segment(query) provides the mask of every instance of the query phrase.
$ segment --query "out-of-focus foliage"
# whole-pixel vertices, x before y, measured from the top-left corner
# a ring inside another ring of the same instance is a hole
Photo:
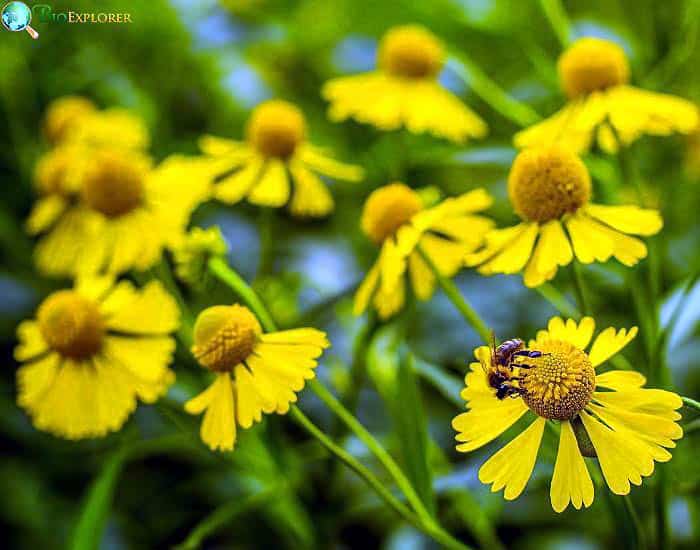
[[[489,137],[460,147],[424,136],[384,134],[352,122],[336,125],[327,121],[319,88],[330,77],[372,68],[378,38],[389,26],[416,21],[428,27],[513,97],[547,116],[563,103],[554,68],[561,47],[537,0],[474,0],[397,1],[345,0],[186,0],[135,2],[104,1],[51,4],[55,10],[130,12],[133,25],[32,23],[42,36],[35,42],[23,33],[0,32],[0,154],[0,334],[4,366],[0,380],[0,523],[6,548],[165,548],[187,540],[196,547],[195,526],[215,509],[228,519],[204,544],[213,548],[428,548],[433,543],[397,518],[358,478],[338,464],[285,418],[274,416],[240,435],[235,453],[214,456],[197,440],[198,421],[182,414],[182,403],[205,387],[205,376],[182,345],[175,356],[177,383],[160,404],[141,407],[121,432],[99,440],[71,444],[35,430],[15,403],[14,329],[47,293],[68,283],[40,277],[32,265],[32,242],[22,228],[33,199],[33,164],[47,145],[40,134],[41,116],[49,101],[66,94],[84,95],[102,106],[123,105],[141,114],[151,130],[154,155],[196,152],[196,137],[207,133],[240,139],[249,109],[266,98],[279,97],[297,103],[307,115],[312,141],[367,169],[364,183],[331,183],[337,209],[329,219],[302,223],[279,211],[270,221],[249,205],[204,205],[195,212],[194,225],[219,225],[229,245],[228,260],[260,293],[280,325],[322,327],[333,344],[317,371],[337,391],[352,383],[353,342],[360,341],[369,369],[357,398],[359,419],[384,442],[449,531],[472,545],[515,548],[634,548],[622,499],[600,490],[591,509],[555,514],[547,498],[552,466],[538,466],[523,497],[508,504],[479,483],[475,471],[496,445],[468,455],[456,455],[450,421],[463,405],[457,397],[477,337],[442,294],[363,341],[363,322],[351,316],[351,294],[376,253],[357,227],[363,200],[372,189],[399,178],[416,188],[434,186],[447,196],[484,186],[497,198],[491,211],[501,225],[515,220],[505,193],[505,179],[514,155],[510,140],[519,127],[486,104],[448,66],[441,80],[490,124]],[[699,269],[700,178],[685,166],[685,138],[644,138],[631,147],[649,199],[663,205],[664,231],[650,241],[656,252],[662,320],[676,319],[666,344],[674,389],[684,395],[700,395],[700,286],[691,278]],[[694,0],[572,0],[564,2],[575,35],[614,36],[625,45],[636,84],[700,101],[699,8]],[[655,497],[661,489],[667,496],[669,539],[680,548],[697,548],[700,535],[698,432],[681,439],[672,459],[631,495],[651,541],[655,535]],[[460,289],[498,335],[530,337],[556,311],[538,294],[523,287],[519,276],[483,278],[467,270],[456,278]],[[629,290],[646,281],[648,261],[632,272],[612,263],[590,266],[583,272],[599,326],[631,326],[649,305],[632,301]],[[591,156],[586,159],[599,195],[621,178],[615,157]],[[214,280],[205,280],[206,291],[184,290],[192,311],[233,300],[230,291]],[[330,433],[342,433],[329,413],[307,393],[301,395],[302,408]],[[646,373],[642,338],[624,351],[636,369]],[[366,449],[351,437],[344,442],[350,452],[373,467]],[[551,465],[557,452],[555,439],[546,437],[539,457]],[[568,270],[562,270],[554,283],[572,293]],[[621,181],[621,195],[635,193]]]

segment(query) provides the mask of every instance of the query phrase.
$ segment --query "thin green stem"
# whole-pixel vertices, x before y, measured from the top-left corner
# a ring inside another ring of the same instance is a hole
[[[683,427],[684,435],[688,435],[693,432],[700,431],[700,418],[696,418],[696,419],[687,424]]]
[[[259,257],[258,268],[256,274],[256,279],[262,278],[269,274],[272,270],[272,266],[274,255],[274,244],[273,229],[275,212],[273,208],[265,207],[261,207],[259,214]]]
[[[577,319],[581,317],[581,314],[578,309],[567,300],[554,286],[549,283],[545,283],[537,287],[536,286],[536,291],[550,303],[560,313],[566,317]]]
[[[192,332],[194,325],[194,317],[176,282],[169,264],[164,257],[154,269],[155,274],[175,300],[177,301],[181,316],[181,321],[178,333],[179,338],[189,347],[192,343]]]
[[[417,250],[423,260],[432,271],[443,291],[467,322],[477,333],[483,342],[489,344],[491,337],[491,332],[485,323],[477,313],[461,294],[459,290],[452,280],[442,275],[430,257],[424,251],[419,245]]]
[[[683,402],[686,407],[691,408],[699,412],[700,412],[700,402],[697,401],[691,398],[683,396],[681,396],[681,398]]]
[[[520,127],[526,127],[541,121],[540,115],[527,105],[512,98],[492,80],[486,74],[478,65],[463,52],[453,48],[448,54],[458,62],[448,62],[449,67],[482,99],[496,111]]]
[[[629,495],[624,495],[623,497],[624,505],[634,527],[637,537],[638,548],[641,550],[645,550],[647,548],[646,539],[642,524],[638,514]]]
[[[586,297],[585,288],[581,266],[574,260],[571,264],[572,268],[572,272],[575,290],[577,298],[579,309],[583,315],[589,315],[591,312]]]
[[[569,46],[571,34],[571,26],[565,10],[560,0],[540,0],[540,5],[543,11],[558,39],[563,49],[565,49]]]

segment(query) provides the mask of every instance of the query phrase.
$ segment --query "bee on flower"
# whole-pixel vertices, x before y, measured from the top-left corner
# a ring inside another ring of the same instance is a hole
[[[404,184],[396,182],[382,187],[372,192],[366,200],[361,219],[362,232],[381,249],[377,260],[356,292],[354,303],[354,314],[360,316],[371,304],[381,319],[388,319],[403,307],[406,297],[406,275],[417,298],[427,300],[433,295],[437,279],[425,257],[429,259],[444,277],[453,277],[464,264],[464,256],[481,245],[484,235],[493,227],[493,222],[488,218],[477,214],[490,206],[493,200],[484,189],[477,189],[453,198],[449,198],[430,208],[425,207],[419,194]]]
[[[235,446],[237,427],[248,428],[262,419],[262,413],[286,414],[291,404],[297,401],[296,393],[302,390],[306,380],[313,379],[318,357],[330,346],[325,333],[309,327],[269,333],[264,333],[258,320],[248,308],[235,304],[230,306],[213,306],[200,313],[195,324],[192,352],[201,366],[213,372],[216,377],[208,388],[185,404],[185,410],[191,414],[204,414],[200,432],[202,441],[213,450],[232,450]]]
[[[556,317],[527,344],[526,364],[517,361],[511,362],[513,391],[504,399],[499,399],[496,389],[490,386],[483,370],[490,368],[492,351],[484,345],[475,350],[476,362],[471,363],[462,394],[468,410],[454,418],[452,425],[457,432],[457,451],[467,452],[477,449],[497,438],[523,417],[527,416],[530,425],[482,465],[479,471],[480,482],[491,485],[492,492],[504,490],[504,499],[513,500],[523,492],[534,468],[546,423],[553,421],[559,430],[559,445],[550,491],[551,505],[556,512],[563,512],[570,503],[577,509],[590,506],[594,498],[594,488],[584,456],[597,458],[606,483],[613,493],[623,495],[630,493],[630,484],[640,485],[643,477],[652,475],[655,462],[665,462],[671,459],[670,451],[684,434],[678,423],[682,401],[678,395],[668,391],[644,388],[645,377],[634,371],[609,371],[597,374],[596,369],[626,346],[637,335],[637,328],[616,330],[608,327],[597,336],[588,350],[595,328],[595,321],[587,316],[578,323]]]
[[[307,138],[307,125],[304,115],[298,107],[286,101],[272,100],[260,104],[253,111],[247,123],[245,143],[212,136],[205,136],[200,139],[199,145],[206,158],[210,161],[214,175],[213,196],[226,204],[234,204],[244,199],[253,204],[266,207],[279,208],[287,205],[292,214],[299,217],[324,217],[334,210],[333,197],[319,175],[339,180],[355,182],[362,179],[363,171],[360,167],[341,163],[328,156],[325,150],[311,144]]]
[[[321,94],[330,102],[329,119],[339,122],[351,118],[361,123],[371,124],[381,130],[395,130],[402,127],[413,133],[428,133],[462,144],[467,138],[483,138],[487,132],[487,124],[437,81],[446,59],[445,48],[436,36],[420,25],[406,25],[391,28],[380,40],[377,57],[377,70],[364,74],[334,78],[326,83]]]
[[[17,329],[19,343],[14,352],[15,359],[22,364],[17,372],[18,404],[27,411],[37,428],[68,439],[99,438],[120,429],[139,402],[152,403],[165,393],[175,378],[169,367],[176,344],[171,335],[179,326],[179,311],[174,300],[156,280],[139,289],[126,281],[116,283],[109,277],[86,277],[78,280],[73,289],[54,292],[43,301],[37,310],[36,319],[22,322]]]
[[[513,208],[522,221],[515,226],[491,231],[486,235],[483,247],[465,258],[467,266],[479,266],[478,271],[485,275],[500,273],[513,274],[524,270],[524,284],[529,287],[536,287],[553,278],[559,267],[567,265],[576,259],[582,263],[607,262],[612,256],[627,266],[632,266],[647,255],[647,247],[641,240],[630,235],[650,236],[659,232],[663,224],[659,211],[640,208],[634,205],[612,206],[591,203],[591,179],[586,167],[579,157],[570,150],[557,145],[530,148],[520,152],[513,163],[508,180],[508,194]]]
[[[620,145],[626,146],[645,134],[665,136],[677,133],[688,134],[698,126],[698,110],[692,102],[675,96],[648,91],[629,85],[630,75],[629,64],[624,50],[613,42],[595,37],[585,37],[576,41],[560,56],[557,67],[561,86],[569,101],[564,108],[545,120],[516,134],[514,141],[516,147],[521,148],[556,143],[580,153],[586,152],[594,142],[606,152],[616,153]]]

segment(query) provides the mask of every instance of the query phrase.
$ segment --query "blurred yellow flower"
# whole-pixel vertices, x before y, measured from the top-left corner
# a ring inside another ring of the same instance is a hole
[[[128,109],[117,107],[113,107],[103,110],[86,113],[78,118],[66,129],[62,142],[94,148],[108,147],[110,148],[143,150],[147,149],[150,143],[150,133],[143,120],[137,115]]]
[[[558,62],[559,77],[562,89],[570,100],[564,108],[547,119],[516,134],[513,142],[519,148],[556,143],[580,153],[587,151],[595,140],[604,151],[614,153],[619,148],[618,139],[624,145],[628,145],[644,134],[667,136],[675,132],[687,134],[698,125],[698,111],[693,103],[675,96],[647,91],[628,85],[630,72],[627,58],[622,48],[614,43],[600,38],[586,37],[578,40],[561,55]]]
[[[264,334],[258,320],[248,308],[236,304],[229,306],[213,306],[200,313],[195,325],[192,352],[201,366],[215,372],[215,380],[208,388],[185,404],[185,410],[191,414],[204,414],[200,432],[202,441],[213,450],[232,450],[236,440],[236,426],[247,428],[260,421],[263,413],[285,414],[297,399],[296,393],[302,390],[306,380],[313,378],[317,359],[330,344],[323,332],[309,328],[304,328]]]
[[[333,121],[341,121],[352,118],[362,123],[370,124],[381,130],[394,130],[403,126],[411,132],[417,134],[426,132],[460,143],[471,137],[484,137],[487,132],[487,125],[455,96],[441,85],[437,79],[446,58],[443,46],[436,36],[422,26],[416,25],[406,25],[392,28],[383,36],[378,49],[377,70],[363,74],[336,78],[323,85],[322,94],[330,103],[329,116]]]
[[[108,432],[119,430],[136,407],[137,399],[150,404],[165,393],[175,377],[168,367],[176,342],[169,336],[179,325],[179,312],[175,302],[156,280],[139,290],[127,281],[116,283],[109,277],[79,279],[74,289],[57,291],[46,298],[38,308],[36,319],[22,322],[17,329],[19,343],[14,352],[15,359],[23,365],[17,370],[18,404],[27,411],[36,427],[67,439],[78,439],[105,436]]]
[[[597,458],[609,488],[615,494],[629,494],[631,484],[640,485],[643,478],[652,474],[655,462],[667,462],[672,456],[666,449],[675,447],[674,440],[681,438],[684,433],[677,422],[682,417],[676,410],[683,406],[680,397],[674,393],[657,389],[644,389],[645,377],[634,371],[610,371],[596,375],[594,369],[625,347],[637,335],[637,328],[616,330],[608,327],[598,335],[588,352],[584,351],[592,339],[595,326],[593,318],[585,317],[580,323],[555,317],[549,321],[548,329],[539,331],[536,339],[529,342],[527,349],[542,352],[542,357],[517,359],[512,365],[513,385],[518,389],[515,398],[497,399],[495,389],[488,384],[486,373],[491,365],[491,351],[486,345],[475,349],[476,362],[471,363],[462,394],[468,409],[453,420],[452,424],[457,433],[457,451],[468,452],[479,448],[500,436],[530,410],[537,418],[519,435],[482,465],[478,478],[495,492],[505,488],[504,499],[513,500],[522,493],[533,471],[546,422],[555,421],[560,430],[559,447],[550,492],[552,508],[561,513],[571,502],[576,509],[590,506],[594,497],[594,488],[582,454]]]
[[[348,181],[359,181],[363,176],[363,170],[359,167],[340,163],[327,156],[325,151],[310,144],[307,140],[306,122],[303,113],[293,104],[279,100],[263,102],[252,113],[247,124],[247,142],[239,142],[212,136],[203,136],[200,141],[200,148],[209,159],[217,177],[214,187],[214,196],[222,202],[233,204],[245,199],[256,205],[276,208],[288,205],[292,214],[301,217],[320,217],[329,214],[334,208],[333,198],[326,186],[317,174]]]
[[[430,258],[440,272],[447,277],[453,276],[464,264],[465,255],[474,250],[482,243],[484,235],[493,227],[491,219],[474,214],[489,207],[493,200],[483,188],[474,190],[457,197],[449,198],[430,208],[425,208],[417,192],[402,183],[394,183],[373,191],[366,200],[361,220],[362,231],[381,249],[377,260],[358,289],[354,301],[354,313],[359,316],[372,304],[381,319],[387,319],[403,307],[406,292],[404,276],[407,272],[414,293],[420,300],[428,300],[433,294],[436,282],[435,276],[421,256],[418,247]]]
[[[44,118],[43,126],[44,134],[49,142],[53,145],[60,143],[83,116],[92,114],[97,111],[96,106],[89,100],[85,98],[77,96],[65,96],[52,101],[47,108]]]
[[[218,227],[213,226],[206,229],[195,227],[183,237],[182,241],[173,247],[173,255],[176,267],[176,274],[183,281],[191,285],[199,285],[206,275],[207,265],[208,260],[215,256],[222,256],[226,254],[228,247]]]
[[[479,266],[478,271],[485,275],[500,273],[512,274],[524,270],[524,284],[529,287],[535,287],[554,277],[559,266],[567,265],[576,257],[581,263],[604,262],[613,257],[628,266],[634,265],[647,254],[646,244],[628,234],[648,236],[655,234],[662,228],[663,223],[659,211],[631,206],[608,206],[591,203],[591,180],[586,167],[577,155],[568,149],[553,145],[525,150],[515,158],[508,180],[508,193],[515,212],[523,221],[515,226],[491,231],[486,236],[483,248],[467,256],[466,265]]]
[[[77,193],[67,193],[58,185],[38,199],[27,221],[27,229],[32,234],[47,233],[38,243],[35,254],[38,267],[48,275],[70,275],[101,272],[120,273],[130,269],[145,270],[159,260],[164,245],[174,243],[181,237],[192,210],[208,196],[208,189],[198,184],[200,178],[192,176],[192,172],[200,169],[200,162],[177,157],[168,158],[158,167],[152,170],[150,158],[138,152],[121,150],[100,149],[90,153],[90,158],[79,178]]]

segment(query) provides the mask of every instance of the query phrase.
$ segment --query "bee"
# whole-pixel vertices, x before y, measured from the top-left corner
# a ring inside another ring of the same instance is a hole
[[[487,382],[490,387],[496,389],[496,397],[501,400],[507,397],[518,397],[522,390],[517,386],[511,384],[520,378],[511,375],[514,366],[520,368],[528,369],[532,366],[516,361],[518,357],[537,358],[543,356],[542,352],[526,349],[523,341],[518,338],[507,340],[496,347],[495,335],[492,330],[490,348],[491,356],[488,366],[484,361],[480,362],[487,376]]]

